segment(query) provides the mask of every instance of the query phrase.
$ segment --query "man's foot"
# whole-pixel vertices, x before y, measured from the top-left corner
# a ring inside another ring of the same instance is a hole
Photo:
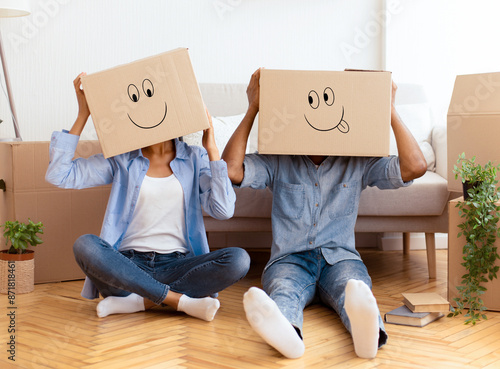
[[[346,286],[344,307],[349,318],[351,326],[351,332],[356,353],[358,357],[369,359],[373,358],[377,355],[380,328],[379,325],[379,311],[376,300],[368,286],[363,281],[350,279]]]
[[[270,345],[286,357],[292,359],[298,358],[302,356],[305,350],[304,343],[293,326],[283,315],[274,301],[262,290],[252,286],[244,295],[243,301],[247,319],[254,330]]]
[[[144,301],[143,297],[133,293],[125,297],[111,296],[105,298],[99,302],[96,309],[98,317],[102,318],[107,316],[111,314],[126,313],[132,313],[145,310]]]
[[[181,295],[177,308],[178,311],[181,311],[191,316],[207,321],[212,321],[214,317],[220,306],[219,300],[210,297],[200,298],[191,298],[185,295]]]

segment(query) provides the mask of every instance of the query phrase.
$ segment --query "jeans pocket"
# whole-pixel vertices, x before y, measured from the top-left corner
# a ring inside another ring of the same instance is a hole
[[[356,206],[357,198],[359,198],[359,181],[351,181],[347,182],[341,183],[333,187],[332,191],[329,194],[329,198],[327,203],[330,204],[329,207],[328,212],[330,219],[334,219],[347,216],[352,215],[355,210]]]
[[[293,184],[277,181],[273,191],[273,213],[277,216],[287,219],[300,219],[303,215],[305,200],[305,193],[304,186],[300,184]]]

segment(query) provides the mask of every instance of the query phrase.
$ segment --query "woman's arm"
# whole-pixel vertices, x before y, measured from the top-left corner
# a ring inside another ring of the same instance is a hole
[[[233,184],[241,184],[244,177],[244,168],[243,163],[245,156],[247,142],[254,121],[259,109],[259,87],[260,69],[258,69],[252,76],[249,84],[247,88],[247,93],[249,104],[247,112],[242,121],[231,137],[226,146],[222,155],[222,158],[227,162],[228,168],[228,174]]]
[[[81,77],[87,74],[84,72],[79,74],[73,82],[77,98],[79,109],[78,116],[69,133],[75,135],[80,136],[85,126],[89,116],[90,116],[90,112],[83,89],[81,87]]]
[[[202,144],[206,150],[210,161],[217,161],[221,159],[220,154],[215,142],[215,138],[213,125],[211,116],[206,107],[205,109],[208,119],[210,126],[209,128],[203,131]]]
[[[111,183],[113,179],[113,169],[110,161],[105,159],[101,154],[95,155],[87,159],[80,158],[73,160],[74,154],[81,134],[90,115],[90,113],[83,90],[81,88],[81,77],[86,73],[81,73],[73,82],[78,102],[79,108],[78,116],[73,126],[69,132],[54,132],[52,136],[49,152],[50,160],[46,175],[46,180],[56,186],[63,188],[70,188],[77,189],[97,186]]]

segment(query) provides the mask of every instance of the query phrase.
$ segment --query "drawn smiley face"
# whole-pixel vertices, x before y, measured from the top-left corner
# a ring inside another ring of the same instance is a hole
[[[311,90],[308,95],[308,104],[313,110],[308,113],[310,117],[309,120],[305,113],[304,117],[309,126],[318,131],[325,132],[337,129],[342,133],[346,134],[349,130],[349,125],[344,119],[344,108],[342,105],[341,113],[339,108],[335,109],[335,93],[331,87],[326,87],[323,91],[322,97],[314,90]],[[326,123],[318,121],[320,119],[315,116],[314,112],[320,109],[321,115],[324,116],[324,109],[331,109],[331,115],[329,112],[328,116],[333,122],[326,122]],[[312,118],[316,118],[316,122],[311,122]]]
[[[155,92],[153,84],[150,79],[144,79],[142,83],[142,91],[145,95],[141,97],[141,92],[137,86],[133,84],[129,84],[127,91],[128,95],[132,102],[137,103],[141,103],[141,98],[151,98],[154,96]],[[164,109],[162,105],[162,109],[157,111],[160,112],[156,115],[159,117],[151,122],[137,122],[137,119],[133,119],[128,112],[127,115],[130,121],[136,126],[143,129],[151,129],[156,127],[160,125],[165,120],[167,113],[167,104],[168,103],[164,102]],[[142,103],[146,103],[143,100]]]

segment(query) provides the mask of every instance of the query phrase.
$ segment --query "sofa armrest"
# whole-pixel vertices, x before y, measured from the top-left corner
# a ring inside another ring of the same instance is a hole
[[[447,180],[447,135],[446,126],[438,125],[433,127],[431,135],[431,144],[433,148],[435,155],[436,160],[435,165],[435,172]]]

